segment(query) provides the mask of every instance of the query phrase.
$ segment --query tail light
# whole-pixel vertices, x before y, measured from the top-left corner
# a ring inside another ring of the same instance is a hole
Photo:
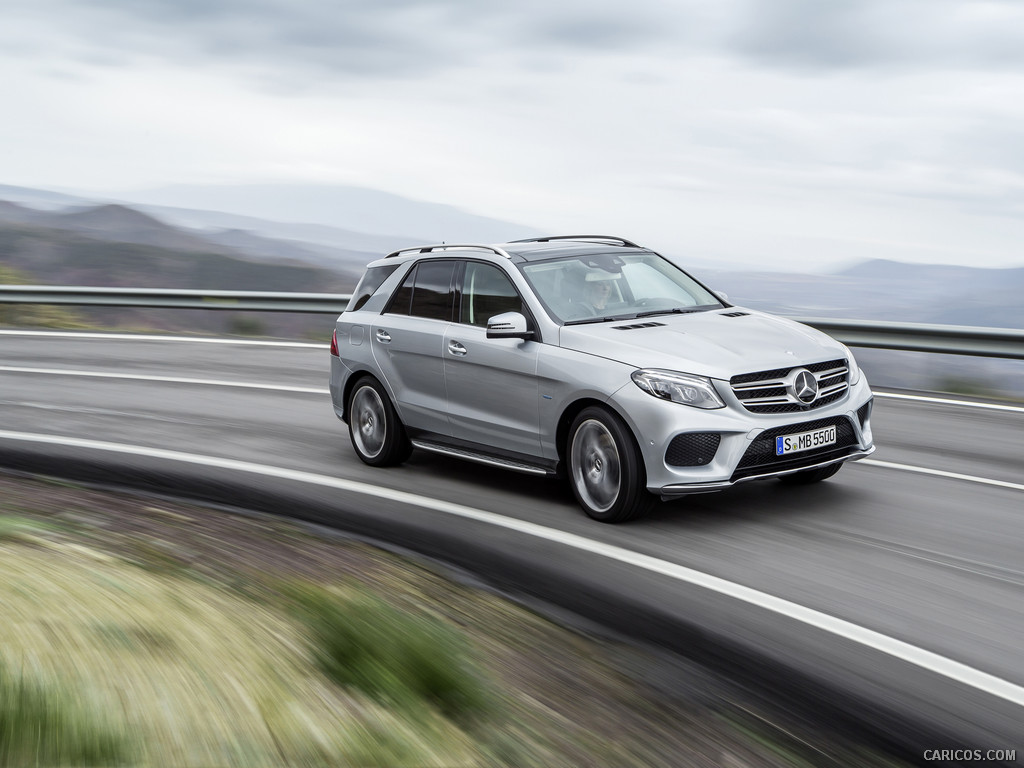
[[[338,348],[337,339],[337,333],[336,328],[332,334],[330,349],[330,354],[336,357],[340,357]]]

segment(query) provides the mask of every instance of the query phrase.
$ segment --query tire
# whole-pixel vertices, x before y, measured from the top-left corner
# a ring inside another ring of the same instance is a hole
[[[382,385],[374,378],[367,376],[360,379],[350,391],[347,410],[349,433],[353,448],[361,461],[370,466],[383,467],[402,463],[409,457],[412,447],[396,411]]]
[[[807,485],[817,483],[827,479],[831,477],[837,473],[844,464],[840,462],[835,464],[782,476],[778,479],[783,483],[789,485]]]
[[[653,506],[655,499],[646,489],[646,473],[639,449],[628,427],[618,416],[602,407],[588,407],[579,413],[573,421],[568,434],[566,450],[568,481],[577,500],[588,516],[601,522],[617,523],[639,518]]]

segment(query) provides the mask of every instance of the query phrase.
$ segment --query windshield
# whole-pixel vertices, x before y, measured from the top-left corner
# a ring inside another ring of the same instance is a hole
[[[551,316],[560,323],[568,324],[705,310],[722,307],[718,298],[669,261],[653,253],[634,253],[630,254],[597,254],[524,264],[520,268]]]

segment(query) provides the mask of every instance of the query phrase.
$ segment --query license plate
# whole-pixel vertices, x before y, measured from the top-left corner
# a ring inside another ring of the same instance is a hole
[[[830,426],[824,428],[805,432],[779,436],[776,439],[776,454],[780,456],[830,445],[836,443],[836,426]]]

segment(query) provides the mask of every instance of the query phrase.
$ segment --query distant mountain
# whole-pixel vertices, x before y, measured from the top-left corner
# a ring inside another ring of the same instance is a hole
[[[861,291],[870,290],[876,295],[889,295],[904,314],[912,314],[915,322],[992,327],[1024,328],[1024,268],[978,268],[962,266],[908,264],[874,259],[846,270],[840,275],[855,280]]]
[[[345,277],[348,284],[354,285],[367,262],[378,257],[378,253],[267,238],[245,230],[202,231],[176,227],[156,217],[127,206],[118,204],[104,204],[53,211],[36,209],[0,200],[0,224],[25,225],[72,232],[101,241],[151,246],[186,253],[208,253],[270,262],[312,265],[329,268]]]
[[[78,205],[88,205],[94,202],[92,198],[46,190],[0,184],[0,200],[17,202],[30,205],[37,209],[44,209],[65,208]]]
[[[491,243],[545,233],[535,227],[472,214],[450,205],[424,202],[377,190],[359,187],[328,185],[241,185],[219,186],[178,185],[127,193],[120,196],[141,204],[205,209],[286,222],[316,224],[414,241],[418,243],[463,241]]]
[[[19,276],[19,281],[50,285],[75,285],[79,286],[292,291],[345,293],[354,286],[355,275],[282,260],[257,261],[164,224],[144,214],[117,205],[61,213],[41,212],[36,216],[9,205],[0,207],[0,269]],[[120,308],[77,310],[75,314],[102,327],[155,328],[237,333],[264,333],[294,337],[315,333],[319,339],[329,327],[329,319],[316,315],[260,314],[253,320],[238,313]]]
[[[101,240],[152,246],[185,252],[218,253],[228,255],[242,255],[232,249],[217,245],[204,238],[169,225],[135,209],[123,205],[107,204],[93,207],[69,209],[65,211],[49,213],[36,219],[37,225],[66,230]]]
[[[305,245],[318,245],[341,250],[380,256],[402,247],[412,246],[426,242],[425,238],[419,237],[415,238],[393,235],[378,235],[319,224],[292,223],[216,211],[149,205],[138,205],[133,206],[171,224],[201,231],[205,234],[227,231],[255,233],[262,237],[286,241],[298,241]]]
[[[211,250],[186,250],[114,239],[102,239],[63,228],[19,225],[0,225],[0,263],[28,274],[41,284],[174,288],[305,291],[340,291],[348,287],[342,275],[304,265],[262,263]]]
[[[939,265],[925,265],[876,260],[863,263],[831,275],[775,273],[703,272],[697,276],[713,287],[726,291],[733,302],[768,311],[797,315],[1016,328],[1024,328],[1024,268],[994,269]]]

